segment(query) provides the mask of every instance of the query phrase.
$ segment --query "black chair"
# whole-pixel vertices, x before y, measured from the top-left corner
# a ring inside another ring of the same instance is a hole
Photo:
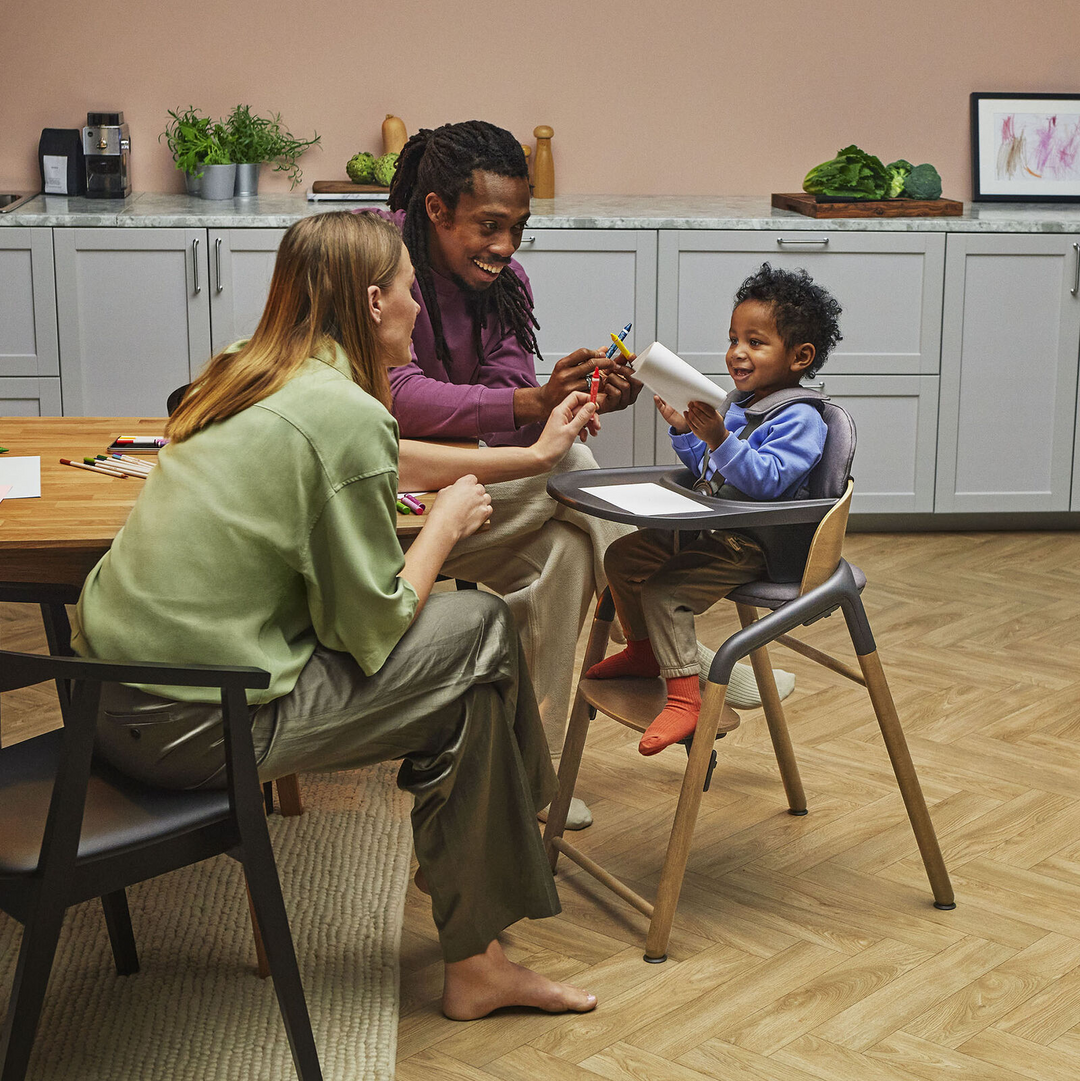
[[[100,896],[118,974],[137,973],[138,959],[124,890],[130,885],[225,852],[242,863],[267,954],[299,1081],[320,1081],[321,1073],[262,804],[244,689],[268,687],[269,674],[257,668],[126,664],[0,651],[0,691],[15,690],[54,680],[68,691],[60,696],[64,727],[0,750],[0,907],[25,926],[7,1015],[0,1039],[0,1081],[22,1081],[26,1072],[64,916],[68,906]],[[91,757],[102,681],[219,687],[223,704],[227,787],[224,791],[174,791],[143,786]]]
[[[687,746],[688,759],[654,905],[564,839],[565,817],[573,794],[590,722],[598,712],[643,732],[667,699],[662,679],[580,679],[561,756],[558,793],[549,813],[544,840],[553,869],[562,853],[650,919],[644,960],[664,961],[701,801],[717,762],[714,742],[740,723],[725,701],[733,664],[750,656],[791,815],[806,815],[807,803],[766,646],[775,641],[867,688],[938,909],[955,908],[952,888],[861,599],[866,576],[841,557],[853,487],[850,472],[855,449],[855,427],[845,410],[825,401],[822,415],[829,428],[822,459],[808,477],[809,499],[768,503],[742,503],[685,492],[696,480],[688,471],[663,467],[576,472],[551,478],[547,490],[557,499],[587,513],[614,520],[672,530],[728,528],[753,535],[765,550],[769,578],[739,586],[726,599],[735,602],[742,627],[719,646],[708,675],[697,727]],[[691,496],[709,507],[698,515],[640,518],[580,490],[599,484],[651,481]],[[791,636],[789,632],[830,615],[842,609],[860,671]],[[581,674],[604,656],[615,609],[607,590],[598,604]]]

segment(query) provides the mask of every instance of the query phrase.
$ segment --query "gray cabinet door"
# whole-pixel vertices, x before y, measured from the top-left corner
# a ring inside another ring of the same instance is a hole
[[[51,230],[15,227],[0,230],[0,383],[0,415],[58,415],[60,411],[59,360],[52,241]]]
[[[833,294],[844,309],[840,321],[843,338],[827,362],[828,374],[935,374],[939,364],[944,246],[944,234],[894,232],[661,230],[658,253],[658,339],[704,373],[723,372],[733,294],[744,279],[765,261],[787,269],[804,268]]]
[[[80,229],[54,229],[62,385],[65,415],[164,416],[168,393],[189,381],[210,356],[209,283],[206,229],[140,228]]]
[[[213,352],[217,352],[237,340],[250,337],[263,313],[278,248],[285,229],[210,229],[208,234],[210,269],[211,335]]]
[[[949,235],[947,250],[936,499],[934,509],[940,512],[1056,511],[1069,509],[1077,406],[1077,370],[1080,341],[1080,298],[1073,293],[1076,273],[1076,237],[1057,235],[955,235]]]
[[[537,375],[543,382],[557,360],[581,347],[600,348],[610,345],[610,333],[619,331],[628,321],[634,324],[626,343],[631,350],[643,348],[654,340],[656,331],[656,232],[649,230],[591,230],[527,229],[517,256],[529,275],[535,302],[535,312],[540,326],[537,336],[543,359],[537,363]],[[633,409],[601,416],[603,432],[589,444],[600,464],[609,467],[652,463],[653,417],[652,399],[645,395]]]

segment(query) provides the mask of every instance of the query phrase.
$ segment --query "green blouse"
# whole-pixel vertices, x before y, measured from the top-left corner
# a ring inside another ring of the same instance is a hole
[[[269,689],[248,691],[249,704],[260,704],[289,693],[318,643],[351,654],[368,675],[378,670],[411,622],[417,606],[416,593],[399,575],[405,561],[396,535],[398,428],[389,411],[352,381],[346,356],[336,349],[310,359],[283,388],[252,407],[163,449],[122,531],[86,580],[76,611],[73,646],[80,655],[118,661],[251,665],[271,672]],[[199,688],[145,686],[148,692],[179,700],[214,701],[217,693]]]

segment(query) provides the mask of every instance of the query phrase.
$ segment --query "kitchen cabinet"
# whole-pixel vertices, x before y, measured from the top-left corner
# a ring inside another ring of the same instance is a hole
[[[250,337],[260,319],[268,293],[277,251],[285,229],[210,229],[208,233],[208,255],[210,262],[210,306],[211,340],[208,356],[219,351],[238,339]]]
[[[536,363],[538,379],[544,381],[558,359],[582,347],[599,348],[610,344],[610,332],[620,330],[628,321],[634,324],[626,343],[632,351],[649,345],[656,337],[656,232],[652,230],[529,229],[525,232],[517,257],[529,275],[536,303],[535,312],[539,325],[537,337],[542,359]],[[602,433],[589,444],[601,466],[624,466],[630,464],[652,464],[654,424],[652,398],[645,393],[633,409],[601,416]]]
[[[727,390],[731,387],[724,362],[732,297],[743,280],[765,261],[788,269],[803,267],[840,301],[842,339],[812,385],[818,386],[851,412],[858,432],[852,511],[869,513],[933,511],[940,329],[945,240],[941,234],[796,231],[661,230],[658,251],[658,339]],[[665,425],[656,415],[656,461],[674,461]]]
[[[995,235],[949,235],[947,248],[935,510],[941,512],[1061,511],[1080,508],[1074,478],[1078,356],[1080,352],[1080,248],[1077,235],[1009,234]]]
[[[12,416],[52,415],[61,412],[60,379],[53,253],[50,231],[30,228],[7,228],[0,231],[0,391],[0,414]]]
[[[209,356],[210,312],[206,229],[194,228],[137,228],[93,229],[53,229],[64,415],[111,416],[163,415],[168,393],[189,381]]]

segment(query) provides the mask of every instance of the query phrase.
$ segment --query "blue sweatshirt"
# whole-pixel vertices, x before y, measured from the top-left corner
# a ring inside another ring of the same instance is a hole
[[[743,441],[737,436],[747,422],[742,404],[732,402],[724,418],[729,435],[711,455],[705,475],[709,479],[717,472],[752,499],[771,500],[794,498],[811,470],[821,458],[828,429],[817,408],[807,403],[793,403],[767,419]],[[707,444],[692,433],[678,434],[669,429],[672,445],[681,461],[700,478]]]

